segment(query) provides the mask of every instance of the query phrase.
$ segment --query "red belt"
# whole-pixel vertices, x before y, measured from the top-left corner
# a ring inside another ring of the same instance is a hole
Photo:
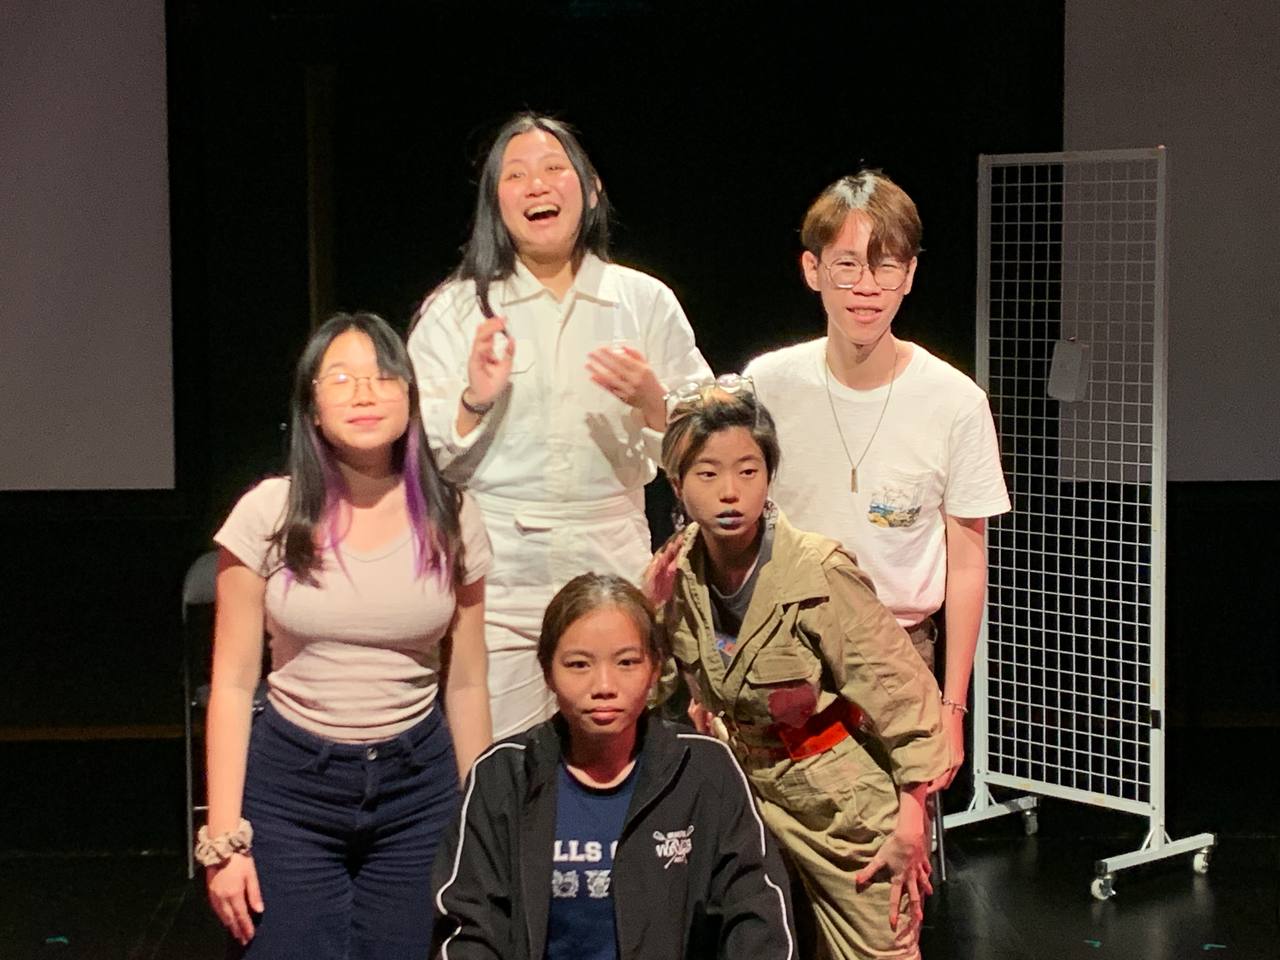
[[[805,723],[795,728],[779,724],[768,728],[782,743],[781,747],[756,747],[744,744],[749,753],[763,754],[772,759],[778,760],[788,757],[793,760],[799,760],[822,753],[842,741],[863,724],[865,715],[858,706],[842,698],[838,698],[824,710],[810,716]]]

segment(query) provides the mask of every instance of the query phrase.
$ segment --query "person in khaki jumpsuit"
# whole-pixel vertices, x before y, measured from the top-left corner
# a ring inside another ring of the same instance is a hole
[[[923,810],[926,785],[949,767],[938,688],[893,615],[877,600],[870,582],[836,540],[794,529],[765,496],[779,457],[772,420],[743,380],[733,380],[734,393],[710,387],[677,404],[668,426],[662,463],[692,521],[658,554],[646,580],[655,599],[665,600],[665,620],[679,667],[688,681],[697,713],[731,745],[748,775],[766,823],[774,833],[813,906],[818,956],[837,958],[917,958],[922,895],[930,893]],[[739,625],[726,610],[734,598],[742,611],[745,590],[749,597]]]

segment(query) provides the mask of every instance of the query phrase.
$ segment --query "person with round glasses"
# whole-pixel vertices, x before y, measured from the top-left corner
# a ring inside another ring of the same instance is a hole
[[[945,608],[945,656],[941,684],[951,767],[930,785],[932,793],[949,785],[964,760],[964,714],[986,587],[985,519],[1010,510],[992,416],[985,393],[968,377],[921,346],[895,337],[891,326],[915,280],[923,228],[916,206],[904,190],[878,170],[863,170],[830,184],[808,208],[801,229],[801,270],[808,287],[820,296],[826,336],[758,356],[746,368],[759,397],[775,416],[784,454],[771,494],[796,525],[840,540],[875,583],[876,591],[930,667],[934,666],[935,613]]]
[[[457,808],[460,779],[491,740],[483,628],[484,588],[491,552],[477,505],[439,474],[424,434],[410,360],[396,331],[373,314],[337,314],[315,331],[303,351],[295,376],[287,476],[268,478],[241,497],[214,539],[219,546],[212,682],[207,718],[208,823],[202,827],[194,855],[205,868],[210,905],[246,957],[426,957],[434,922],[428,909],[432,860],[442,832]],[[255,714],[253,699],[262,668],[264,631],[271,640],[266,706]]]
[[[382,373],[366,376],[357,376],[345,371],[338,371],[328,373],[313,380],[317,395],[323,402],[331,404],[349,404],[355,400],[361,383],[367,384],[371,394],[379,401],[393,401],[407,395],[407,383],[403,377],[387,373]]]

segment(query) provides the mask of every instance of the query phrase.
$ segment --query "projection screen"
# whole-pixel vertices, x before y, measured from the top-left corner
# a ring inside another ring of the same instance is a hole
[[[0,12],[0,491],[166,489],[174,486],[174,446],[164,0],[6,0]]]

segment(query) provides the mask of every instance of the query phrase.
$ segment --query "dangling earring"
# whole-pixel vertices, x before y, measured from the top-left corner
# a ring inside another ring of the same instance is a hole
[[[677,504],[672,508],[671,517],[674,531],[679,532],[688,524],[689,520],[682,502],[677,501]]]

